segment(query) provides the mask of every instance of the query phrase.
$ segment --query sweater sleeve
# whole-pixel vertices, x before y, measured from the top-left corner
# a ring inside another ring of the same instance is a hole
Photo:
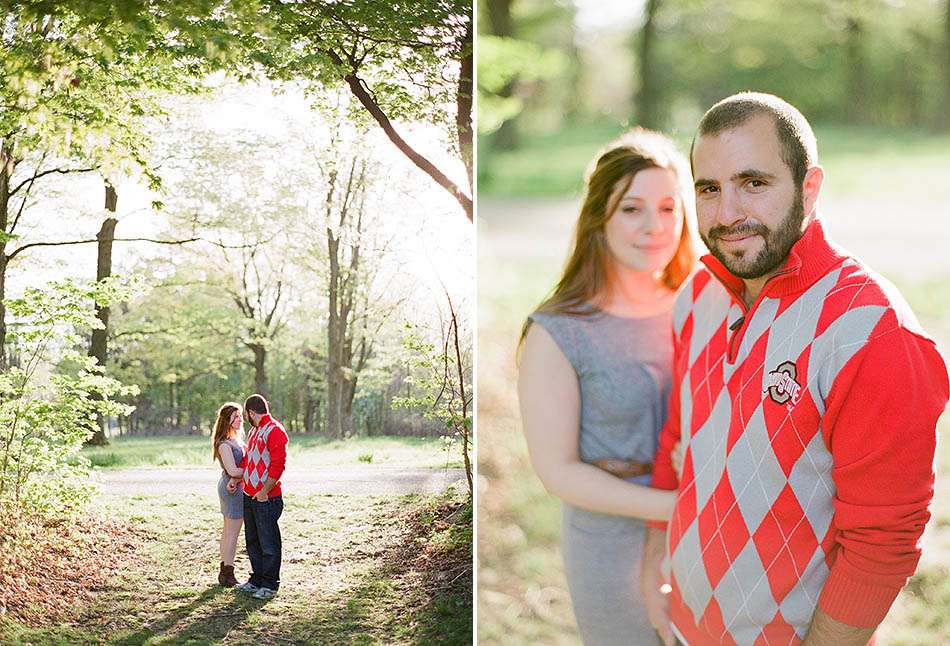
[[[669,490],[677,489],[679,481],[672,463],[671,454],[673,448],[680,438],[680,385],[682,381],[682,375],[678,374],[678,367],[680,363],[680,345],[674,334],[673,341],[674,349],[672,386],[669,401],[669,408],[666,422],[659,436],[658,446],[654,461],[651,486],[658,489]],[[666,530],[668,523],[664,521],[648,520],[645,525],[652,528]]]
[[[914,574],[921,552],[919,540],[929,516],[935,481],[934,466],[936,423],[948,400],[947,369],[933,342],[901,328],[874,339],[843,368],[827,396],[823,430],[834,462],[832,477],[837,488],[833,501],[838,551],[819,600],[819,607],[831,618],[851,626],[872,627],[880,623],[909,577]]]
[[[288,438],[286,431],[281,426],[277,426],[269,435],[267,439],[267,444],[270,455],[270,464],[268,470],[268,476],[278,481],[284,471],[286,462]]]

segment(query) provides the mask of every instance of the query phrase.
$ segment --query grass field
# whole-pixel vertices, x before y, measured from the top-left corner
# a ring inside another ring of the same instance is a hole
[[[518,154],[521,160],[499,160],[494,196],[480,197],[478,241],[479,311],[478,355],[479,517],[478,540],[478,632],[480,644],[579,644],[564,580],[559,551],[559,507],[531,471],[521,433],[515,390],[515,344],[522,320],[550,288],[564,260],[578,203],[564,182],[587,164],[587,156],[611,136],[587,142],[592,131],[565,136],[563,146],[553,140]],[[836,240],[897,284],[925,326],[945,350],[950,348],[950,272],[948,227],[950,196],[950,138],[928,138],[919,134],[839,130],[818,132],[827,181],[821,202],[823,218]],[[929,645],[950,642],[950,449],[943,440],[950,425],[950,414],[945,414],[940,423],[938,490],[919,571],[893,607],[878,635],[880,645]],[[527,187],[532,172],[544,181]]]
[[[173,499],[152,496],[102,495],[89,511],[132,526],[137,535],[131,556],[125,556],[112,576],[88,583],[94,589],[90,603],[75,604],[66,612],[30,626],[0,617],[0,643],[69,645],[80,644],[468,644],[472,643],[471,510],[463,495],[453,491],[437,497],[287,496],[281,523],[283,550],[280,592],[274,600],[265,603],[217,585],[217,548],[221,519],[215,500],[188,493]],[[249,570],[240,540],[236,572],[239,579],[245,581]]]
[[[483,139],[479,141],[479,198],[559,197],[579,195],[582,191],[584,171],[597,151],[624,130],[623,125],[607,122],[572,125],[557,133],[524,135],[520,149],[508,152],[494,152]],[[844,128],[840,127],[816,128],[821,164],[839,166],[835,181],[850,192],[872,186],[879,197],[882,193],[902,193],[906,184],[935,187],[945,185],[945,181],[931,182],[932,178],[945,177],[942,173],[950,159],[950,135],[937,136],[924,131],[893,131],[864,128]],[[693,132],[681,132],[672,134],[681,150],[688,151]],[[888,180],[885,184],[873,182],[873,175],[885,174]],[[896,162],[913,158],[914,164],[907,166]],[[479,215],[486,215],[480,204]]]
[[[346,440],[332,440],[315,436],[291,435],[289,443],[288,458],[295,466],[314,467],[366,463],[423,468],[461,467],[462,463],[458,447],[454,445],[448,447],[439,439],[387,437],[354,438]],[[85,447],[82,452],[95,467],[110,468],[183,466],[197,466],[206,467],[212,465],[210,438],[202,436],[168,436],[134,437],[114,437],[107,447]]]

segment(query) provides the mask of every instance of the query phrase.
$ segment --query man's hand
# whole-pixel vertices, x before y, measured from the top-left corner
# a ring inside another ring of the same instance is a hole
[[[253,497],[256,501],[264,503],[268,502],[269,497],[267,492],[261,489]]]
[[[867,644],[875,632],[876,627],[855,627],[837,621],[828,616],[819,608],[815,612],[809,629],[803,641],[803,646],[863,646]]]
[[[671,452],[671,462],[677,476],[677,479],[681,481],[685,455],[684,452],[682,440],[679,440],[674,446]]]
[[[649,619],[661,640],[667,646],[675,646],[676,640],[671,627],[669,617],[669,603],[667,594],[660,590],[664,582],[661,575],[660,567],[665,551],[666,531],[649,528],[647,532],[647,537],[644,550],[640,583],[641,591],[647,610]]]
[[[241,482],[241,479],[235,478],[232,477],[226,486],[228,492],[233,494],[237,491],[238,483]]]

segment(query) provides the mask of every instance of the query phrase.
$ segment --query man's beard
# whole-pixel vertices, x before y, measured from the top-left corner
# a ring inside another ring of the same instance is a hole
[[[785,261],[792,247],[801,237],[804,218],[804,209],[801,190],[798,190],[785,218],[774,232],[761,223],[744,222],[733,227],[717,226],[711,228],[706,235],[701,234],[701,238],[714,257],[718,260],[735,276],[742,279],[754,279],[762,277],[780,267]],[[762,238],[765,244],[754,258],[746,258],[746,251],[740,255],[730,255],[723,252],[718,245],[718,239],[724,235],[759,234]]]

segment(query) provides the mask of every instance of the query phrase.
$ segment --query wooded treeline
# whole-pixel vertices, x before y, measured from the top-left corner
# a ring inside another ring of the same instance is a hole
[[[947,102],[950,97],[950,0],[778,0],[770,3],[753,0],[645,0],[638,19],[624,27],[602,24],[594,31],[579,26],[577,7],[571,1],[523,0],[479,0],[479,125],[494,150],[510,150],[518,146],[518,131],[555,131],[575,123],[606,120],[655,128],[689,130],[703,110],[722,97],[741,90],[754,89],[777,94],[796,104],[814,123],[950,130]]]
[[[124,382],[140,384],[141,394],[129,403],[137,408],[127,421],[117,420],[119,433],[208,433],[220,403],[254,392],[266,395],[290,432],[318,433],[338,438],[360,433],[412,435],[441,433],[440,423],[423,418],[420,411],[392,408],[392,398],[422,396],[413,383],[404,327],[407,321],[441,338],[437,312],[445,297],[417,287],[417,278],[402,271],[413,250],[400,235],[407,223],[391,216],[414,191],[415,175],[383,163],[373,152],[382,144],[377,133],[339,119],[339,110],[300,119],[279,136],[254,137],[247,131],[224,132],[202,126],[200,115],[179,110],[164,138],[167,240],[184,231],[198,240],[171,247],[166,254],[140,261],[133,273],[146,278],[147,292],[112,315],[109,370]]]

